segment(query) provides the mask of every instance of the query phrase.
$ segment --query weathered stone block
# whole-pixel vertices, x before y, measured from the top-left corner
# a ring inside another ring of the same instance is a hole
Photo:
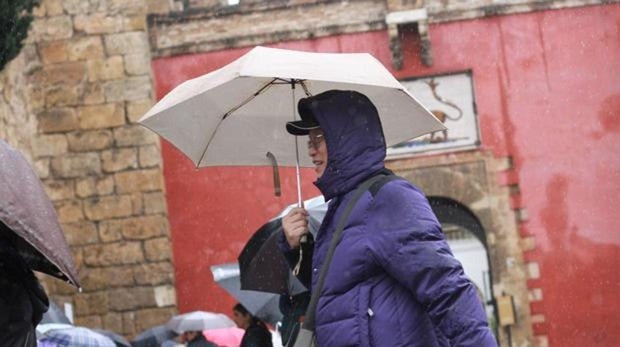
[[[78,246],[96,243],[99,242],[98,234],[96,225],[94,223],[85,221],[70,223],[64,223],[62,227],[66,239],[69,245],[74,246]]]
[[[99,59],[104,57],[104,51],[102,41],[100,36],[88,36],[84,37],[75,37],[67,43],[67,48],[68,58],[70,61],[85,60]]]
[[[134,215],[143,215],[144,213],[144,204],[142,200],[142,193],[139,192],[131,194],[132,202],[132,210]]]
[[[54,108],[41,112],[37,117],[39,130],[43,133],[50,133],[65,132],[77,129],[78,125],[77,116],[72,108]]]
[[[122,314],[120,313],[110,312],[103,316],[103,328],[107,330],[113,331],[118,333],[123,334],[123,327]]]
[[[117,266],[108,268],[109,273],[108,287],[116,287],[131,286],[135,285],[134,275],[132,269],[133,265],[129,265],[127,266],[120,266],[122,267]]]
[[[70,85],[57,84],[46,88],[46,92],[44,97],[45,103],[48,107],[59,106],[72,106],[77,104],[79,99],[79,90],[78,86],[74,85]]]
[[[59,221],[62,223],[69,223],[76,222],[80,221],[84,219],[84,215],[82,209],[82,205],[80,200],[62,200],[54,203],[55,208],[58,215]]]
[[[91,315],[87,316],[76,316],[75,319],[75,324],[81,326],[83,326],[89,328],[96,328],[101,327],[102,321],[100,316],[98,315]]]
[[[138,76],[140,77],[135,77],[119,80],[108,81],[103,84],[103,88],[106,101],[111,102],[128,101],[150,99],[152,90],[152,84],[149,76]]]
[[[108,173],[120,171],[130,169],[134,169],[138,167],[137,148],[116,148],[108,150],[101,152],[102,164],[103,171]]]
[[[97,153],[87,152],[89,153],[73,153],[62,156],[52,158],[51,163],[51,172],[58,177],[65,178],[72,178],[93,175],[97,175],[101,173],[101,168],[100,159]]]
[[[153,144],[158,143],[158,137],[155,133],[144,127],[140,125],[136,124],[131,124],[124,127],[114,129],[114,137],[117,146],[136,146]]]
[[[110,80],[120,79],[120,78],[124,77],[124,73],[123,56],[113,56],[106,59],[102,59],[92,60],[87,62],[87,67],[88,77],[89,81]]]
[[[150,66],[151,58],[149,52],[142,52],[144,53],[124,55],[125,70],[128,75],[145,75],[150,74],[151,70],[151,64]]]
[[[68,147],[72,152],[81,152],[106,149],[113,145],[113,138],[111,130],[95,130],[93,131],[84,131],[67,133]]]
[[[150,48],[147,34],[144,32],[137,31],[135,32],[128,32],[105,35],[104,40],[106,51],[108,55],[117,55],[115,54],[125,55],[135,53],[140,53],[142,54],[150,52]]]
[[[63,13],[63,6],[62,4],[63,0],[44,0],[46,1],[42,1],[39,7],[44,7],[47,16],[55,16],[62,15]]]
[[[138,170],[115,173],[115,182],[117,190],[117,193],[142,192],[162,190],[163,186],[161,171],[157,169],[146,169],[144,170]]]
[[[138,153],[139,160],[140,168],[156,167],[160,166],[162,160],[159,146],[155,145],[148,145],[146,146],[141,146],[139,149],[139,155]]]
[[[84,201],[84,210],[86,217],[90,220],[97,221],[112,218],[126,217],[132,215],[131,204],[131,198],[127,195],[115,195],[113,196],[108,196],[97,198],[89,198]]]
[[[31,27],[31,32],[30,36],[36,41],[50,41],[70,38],[73,34],[73,25],[70,16],[55,16],[53,17],[41,18],[32,22]]]
[[[48,64],[63,62],[68,59],[67,49],[67,45],[66,41],[50,41],[52,42],[42,43],[38,46],[39,53],[43,63]]]
[[[101,104],[105,102],[105,97],[103,93],[103,89],[100,83],[87,83],[82,84],[82,92],[81,96],[82,98],[82,102],[84,105],[88,105]]]
[[[138,310],[135,314],[136,330],[141,331],[147,329],[154,326],[166,323],[169,319],[177,313],[176,308],[172,307],[167,308],[162,308],[148,309]]]
[[[35,82],[43,84],[54,84],[75,85],[85,79],[86,66],[85,62],[79,61],[69,62],[47,65],[45,65],[43,69],[37,71],[35,75]]]
[[[74,297],[75,303],[74,312],[77,317],[99,314],[104,314],[108,312],[108,297],[105,292],[100,292],[86,293],[86,292],[81,294]],[[88,287],[83,289],[87,291]]]
[[[159,262],[157,263],[151,263],[141,264],[134,267],[134,277],[137,284],[142,285],[150,285],[169,284],[173,283],[174,277],[174,270],[170,262]]]
[[[123,328],[122,333],[126,335],[134,335],[143,330],[144,329],[138,330],[136,327],[136,316],[135,312],[123,312],[122,315]]]
[[[76,192],[77,196],[82,198],[86,197],[90,197],[96,195],[102,196],[112,194],[114,190],[114,180],[112,176],[106,176],[102,177],[87,177],[83,179],[76,179]]]
[[[76,198],[75,197],[74,183],[73,180],[48,180],[42,183],[44,183],[45,190],[49,198],[53,201]]]
[[[102,222],[100,226],[100,231],[104,231],[110,235],[121,235],[128,240],[142,240],[157,237],[166,236],[168,233],[168,222],[165,216],[158,215],[156,216],[134,217],[130,218],[110,220]]]
[[[157,13],[160,14],[165,14],[171,12],[172,9],[170,1],[166,0],[146,0],[146,8],[148,13],[151,14]],[[220,1],[220,0],[213,1],[219,5]]]
[[[115,287],[124,286],[130,286],[135,285],[133,278],[133,274],[130,268],[126,266],[119,267],[115,265],[114,267],[92,268],[88,269],[82,279],[82,283],[84,287],[94,291],[99,290],[104,290]]]
[[[132,287],[128,288],[124,288],[111,290],[108,291],[108,298],[110,309],[116,311],[121,311],[134,310],[140,308],[144,308],[155,307],[157,304],[155,300],[154,291],[152,287]]]
[[[127,119],[129,119],[129,122],[134,123],[144,116],[153,105],[153,100],[149,99],[143,100],[131,101],[127,103]]]
[[[38,177],[41,179],[45,179],[49,177],[50,169],[50,159],[48,158],[41,158],[43,159],[39,159],[35,160],[34,165],[33,165]]]
[[[142,14],[143,16],[146,12],[146,5],[144,1],[137,1],[115,0],[107,0],[106,2],[108,11],[111,13],[129,15]]]
[[[96,245],[86,246],[83,248],[84,263],[89,266],[101,266],[124,265],[140,263],[144,261],[144,256],[142,251],[141,242],[120,242],[116,243],[112,243]]]
[[[102,242],[114,242],[122,240],[122,236],[120,228],[118,227],[118,223],[113,221],[101,221],[99,225],[99,234]]]
[[[54,135],[41,135],[32,139],[31,146],[32,144],[32,153],[35,158],[45,157],[52,156],[60,155],[66,153],[68,148],[68,144],[67,137],[63,134],[56,134]]]
[[[79,125],[81,129],[89,129],[108,128],[118,126],[125,124],[124,108],[122,104],[111,103],[111,104],[96,105],[79,107],[77,109],[78,119]]]
[[[88,34],[106,34],[118,32],[123,28],[123,16],[113,16],[103,13],[95,13],[86,15],[87,14],[76,15],[74,19],[74,26],[76,31]]]
[[[146,17],[143,13],[131,16],[123,16],[123,31],[142,31],[147,32],[147,24]]]
[[[87,14],[97,12],[101,12],[106,10],[106,2],[99,0],[63,0],[63,5],[66,12],[71,15],[83,14]]]
[[[147,240],[144,242],[144,246],[145,256],[147,260],[152,261],[158,261],[167,260],[171,259],[171,244],[170,240],[166,237],[162,237],[157,239]]]
[[[144,193],[143,197],[144,203],[144,209],[146,214],[151,214],[166,213],[167,207],[164,192],[153,192],[151,193]]]
[[[176,292],[174,286],[168,285],[160,286],[154,288],[154,295],[157,307],[176,306]]]

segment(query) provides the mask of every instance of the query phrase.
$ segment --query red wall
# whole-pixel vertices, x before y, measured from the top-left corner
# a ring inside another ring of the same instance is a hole
[[[615,4],[432,25],[430,31],[434,63],[432,68],[423,67],[418,57],[417,38],[408,34],[403,41],[406,69],[392,72],[399,78],[467,70],[472,70],[483,146],[499,157],[512,156],[521,193],[519,205],[527,210],[530,219],[521,228],[522,235],[534,235],[536,250],[526,253],[526,258],[539,264],[541,278],[527,282],[531,288],[542,288],[544,300],[531,304],[533,312],[544,314],[546,322],[535,324],[535,333],[548,334],[550,346],[620,346],[620,275],[620,236],[612,214],[620,212],[620,12],[620,5]],[[262,223],[295,200],[294,171],[282,171],[284,197],[274,198],[270,170],[254,168],[215,168],[195,170],[191,162],[170,145],[163,142],[164,170],[172,235],[179,310],[206,309],[229,313],[233,300],[213,283],[209,268],[213,264],[234,261],[245,241]],[[221,67],[248,50],[244,49],[159,59],[152,62],[158,99],[182,81]],[[326,52],[370,52],[387,66],[391,66],[387,33],[382,31],[273,45],[277,47]],[[304,196],[309,197],[318,193],[311,183],[314,177],[312,171],[304,171]]]

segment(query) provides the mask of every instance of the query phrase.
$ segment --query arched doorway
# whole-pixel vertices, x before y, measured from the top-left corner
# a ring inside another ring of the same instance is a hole
[[[433,210],[442,226],[443,231],[455,257],[462,263],[465,273],[476,286],[484,303],[489,323],[497,337],[497,314],[492,285],[492,275],[486,235],[485,231],[477,217],[465,206],[455,200],[443,197],[430,196],[428,199]]]

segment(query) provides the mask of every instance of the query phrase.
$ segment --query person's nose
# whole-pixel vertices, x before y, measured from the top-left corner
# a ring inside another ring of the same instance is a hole
[[[317,149],[314,148],[314,146],[309,146],[308,149],[308,156],[310,157],[314,157],[317,153]]]

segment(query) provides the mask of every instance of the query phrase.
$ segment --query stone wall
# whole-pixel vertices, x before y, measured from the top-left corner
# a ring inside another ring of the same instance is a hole
[[[347,33],[387,29],[386,17],[387,13],[424,8],[428,14],[423,24],[478,18],[505,14],[524,13],[541,10],[566,8],[606,3],[606,0],[514,0],[510,1],[480,0],[465,1],[459,0],[347,0],[240,0],[239,5],[229,6],[225,0],[189,0],[175,2],[177,11],[149,15],[149,34],[151,42],[152,56],[159,57],[204,52],[284,41],[305,39]]]
[[[173,2],[154,0],[43,0],[34,13],[35,17],[26,45],[21,53],[0,75],[0,135],[25,153],[35,166],[57,211],[58,216],[77,263],[83,287],[82,293],[62,282],[43,276],[48,294],[60,304],[73,303],[76,324],[109,329],[130,336],[141,330],[164,322],[176,313],[176,299],[159,142],[157,135],[134,123],[153,105],[153,90],[150,66],[150,49],[146,27],[147,12],[168,12]]]

